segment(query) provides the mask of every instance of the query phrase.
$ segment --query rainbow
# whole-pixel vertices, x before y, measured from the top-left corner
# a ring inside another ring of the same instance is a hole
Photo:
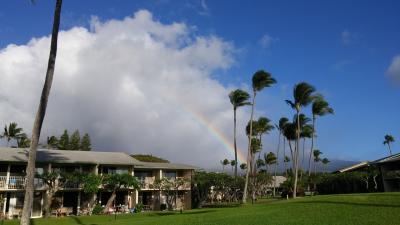
[[[193,110],[188,107],[184,107],[185,111],[186,111],[197,121],[204,127],[207,128],[208,132],[217,140],[224,146],[224,148],[229,154],[230,155],[234,156],[234,150],[233,141],[230,141],[215,125],[204,116],[198,112],[197,112]],[[238,148],[238,154],[237,152],[238,158],[238,164],[247,162],[247,157],[243,152],[243,151]]]

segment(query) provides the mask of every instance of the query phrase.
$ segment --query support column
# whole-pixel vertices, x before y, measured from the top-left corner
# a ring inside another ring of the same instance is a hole
[[[10,172],[11,165],[9,163],[7,168],[6,183],[6,189],[10,189],[9,188],[8,186],[9,186]]]
[[[80,208],[81,202],[81,191],[78,192],[77,203],[77,213],[78,217],[80,214],[80,210],[81,206]]]
[[[7,192],[5,192],[3,198],[3,213],[4,217],[6,215],[5,212],[6,214],[6,210],[7,196]]]

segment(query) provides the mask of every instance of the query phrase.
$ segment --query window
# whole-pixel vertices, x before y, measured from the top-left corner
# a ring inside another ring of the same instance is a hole
[[[165,177],[171,179],[176,179],[177,175],[176,171],[163,171],[163,177]]]

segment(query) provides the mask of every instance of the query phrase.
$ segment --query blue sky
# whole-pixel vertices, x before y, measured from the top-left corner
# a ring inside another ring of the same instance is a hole
[[[119,19],[130,16],[139,9],[148,9],[161,23],[183,22],[190,26],[195,35],[215,35],[233,44],[236,50],[234,54],[235,63],[231,68],[214,72],[213,77],[225,86],[241,86],[245,83],[250,84],[252,74],[259,69],[269,70],[279,82],[275,87],[265,90],[259,95],[257,109],[276,122],[281,116],[292,117],[292,112],[283,100],[291,97],[291,89],[296,82],[305,81],[314,85],[326,98],[335,109],[335,115],[318,119],[318,145],[327,157],[359,160],[381,158],[387,154],[386,147],[382,146],[383,136],[389,132],[400,142],[400,123],[399,110],[400,88],[391,81],[386,74],[393,58],[400,54],[400,1],[394,1],[203,1],[170,1],[166,0],[152,1],[79,1],[65,0],[61,17],[62,29],[68,29],[75,26],[89,26],[89,21],[92,15],[98,16],[100,20]],[[33,6],[28,0],[24,1],[5,0],[0,2],[0,49],[10,44],[25,44],[33,37],[40,37],[49,34],[52,22],[53,4],[49,1],[37,0]],[[400,143],[395,142],[393,148],[394,152],[400,152]]]

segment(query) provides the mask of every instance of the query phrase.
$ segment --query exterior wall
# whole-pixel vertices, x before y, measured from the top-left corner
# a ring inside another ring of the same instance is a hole
[[[396,173],[400,174],[400,162],[392,162],[394,163],[389,163],[383,164],[379,166],[381,171],[383,184],[385,193],[386,192],[396,192],[400,191],[400,178]]]
[[[190,182],[192,174],[192,170],[174,170],[152,169],[135,169],[131,166],[113,166],[116,168],[122,168],[130,174],[135,175],[143,171],[148,171],[151,176],[146,177],[143,180],[141,191],[133,190],[127,190],[124,192],[123,201],[127,207],[132,208],[140,203],[143,192],[146,192],[151,201],[148,206],[148,210],[160,210],[161,204],[165,203],[165,198],[160,191],[155,189],[152,185],[156,179],[162,179],[165,171],[176,171],[176,177],[188,179],[188,183],[179,189],[179,195],[173,209],[191,209],[191,201]],[[22,207],[24,188],[25,181],[24,172],[25,164],[11,163],[4,162],[0,164],[0,168],[4,168],[0,172],[0,197],[4,199],[2,204],[0,204],[0,215],[6,215],[10,218],[14,217],[18,217],[20,209]],[[95,199],[100,200],[102,193],[91,195],[84,194],[78,186],[64,188],[56,193],[61,202],[60,206],[69,210],[72,209],[73,214],[78,214],[83,212],[88,209],[89,203]],[[84,173],[102,174],[105,167],[110,167],[112,166],[92,165],[81,165],[59,164],[46,163],[37,165],[37,172],[40,173],[54,171],[68,171],[66,172],[78,171]],[[42,180],[35,178],[35,189],[34,210],[31,217],[42,217],[43,198],[46,188]],[[104,205],[105,201],[100,203]],[[69,201],[65,201],[67,197]]]

